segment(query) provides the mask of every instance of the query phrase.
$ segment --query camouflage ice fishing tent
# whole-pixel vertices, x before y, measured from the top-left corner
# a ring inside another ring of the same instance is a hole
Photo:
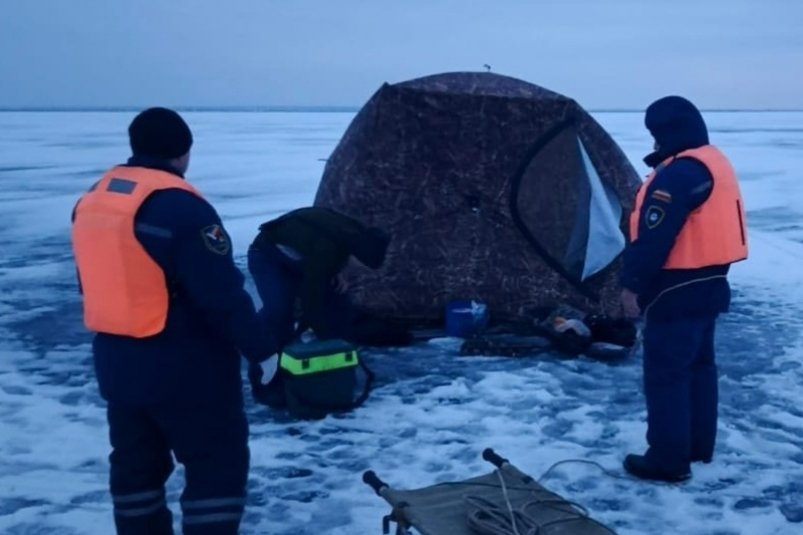
[[[565,303],[590,312],[611,312],[618,306],[617,271],[625,241],[626,223],[640,179],[618,146],[588,113],[572,99],[518,79],[487,73],[449,73],[381,87],[356,116],[326,164],[315,202],[389,231],[393,238],[384,267],[375,272],[354,264],[347,273],[357,304],[386,317],[415,320],[442,319],[445,305],[454,299],[478,299],[488,304],[493,319],[520,320],[529,310]]]

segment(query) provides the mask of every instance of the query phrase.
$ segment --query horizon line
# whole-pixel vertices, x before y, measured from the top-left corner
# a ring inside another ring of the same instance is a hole
[[[218,112],[227,112],[278,113],[282,112],[295,113],[357,113],[363,106],[303,105],[299,106],[251,105],[242,106],[171,106],[174,110],[184,112],[199,112],[203,113]],[[146,109],[146,107],[134,106],[0,106],[0,113],[15,112],[136,112]],[[743,108],[700,108],[700,112],[713,113],[736,112],[803,112],[803,108],[794,108],[747,107]],[[584,108],[589,113],[643,113],[644,109],[639,108],[617,107]]]

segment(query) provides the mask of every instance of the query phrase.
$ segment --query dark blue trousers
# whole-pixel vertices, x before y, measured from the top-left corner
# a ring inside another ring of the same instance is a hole
[[[662,320],[647,319],[644,331],[644,387],[647,404],[648,423],[647,440],[649,446],[646,456],[652,465],[668,473],[688,473],[691,461],[710,460],[713,455],[717,429],[718,383],[714,347],[716,315]]]
[[[110,458],[110,487],[114,505],[115,522],[118,535],[173,535],[172,517],[165,500],[165,483],[173,470],[173,456],[184,466],[186,483],[181,498],[183,533],[187,535],[236,535],[245,506],[247,478],[249,465],[248,426],[242,407],[134,408],[109,402],[107,413],[112,451]]]
[[[254,281],[263,306],[259,313],[264,322],[265,327],[277,343],[276,352],[296,338],[296,323],[300,315],[300,310],[296,310],[298,301],[304,282],[300,262],[292,260],[272,244],[252,244],[248,252],[248,268]],[[324,298],[324,313],[323,329],[315,334],[319,339],[336,338],[350,339],[355,316],[354,309],[347,297],[332,290]],[[262,374],[261,369],[255,365],[250,365],[248,375],[257,400],[272,406],[281,406],[283,399],[283,390],[279,373],[270,385],[261,385],[259,381]]]

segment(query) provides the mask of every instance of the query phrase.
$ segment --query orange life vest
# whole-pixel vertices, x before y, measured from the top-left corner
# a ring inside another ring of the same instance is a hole
[[[202,197],[199,192],[183,179],[167,172],[137,167],[116,167],[107,173],[77,204],[72,231],[73,247],[83,294],[84,324],[91,331],[142,338],[158,334],[164,329],[168,311],[169,294],[164,272],[158,264],[151,258],[135,236],[135,217],[143,202],[154,192],[166,189],[180,189]]]
[[[746,259],[748,254],[745,210],[734,169],[723,153],[711,144],[702,147],[684,151],[662,162],[659,169],[671,164],[675,158],[689,157],[699,161],[706,166],[713,178],[713,188],[708,199],[690,214],[680,232],[666,262],[663,267],[667,269],[692,269],[733,263]],[[654,171],[639,190],[630,220],[630,233],[631,241],[638,239],[640,214],[648,188],[659,171]]]

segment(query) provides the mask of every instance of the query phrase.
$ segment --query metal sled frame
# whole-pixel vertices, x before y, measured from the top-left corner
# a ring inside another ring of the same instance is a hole
[[[396,523],[395,535],[411,535],[410,528],[414,528],[420,535],[478,535],[469,526],[469,514],[487,517],[486,510],[493,510],[505,520],[511,519],[510,510],[519,511],[526,514],[537,526],[528,531],[519,527],[520,533],[537,533],[541,535],[616,535],[611,529],[592,519],[576,505],[549,491],[490,449],[483,451],[483,458],[498,468],[492,472],[482,476],[452,483],[444,483],[413,490],[398,490],[390,487],[378,478],[372,470],[363,473],[363,481],[392,506],[392,512],[383,518],[383,533],[389,534],[391,521]],[[467,498],[473,504],[482,504],[483,513],[477,513],[476,508],[467,504]]]

